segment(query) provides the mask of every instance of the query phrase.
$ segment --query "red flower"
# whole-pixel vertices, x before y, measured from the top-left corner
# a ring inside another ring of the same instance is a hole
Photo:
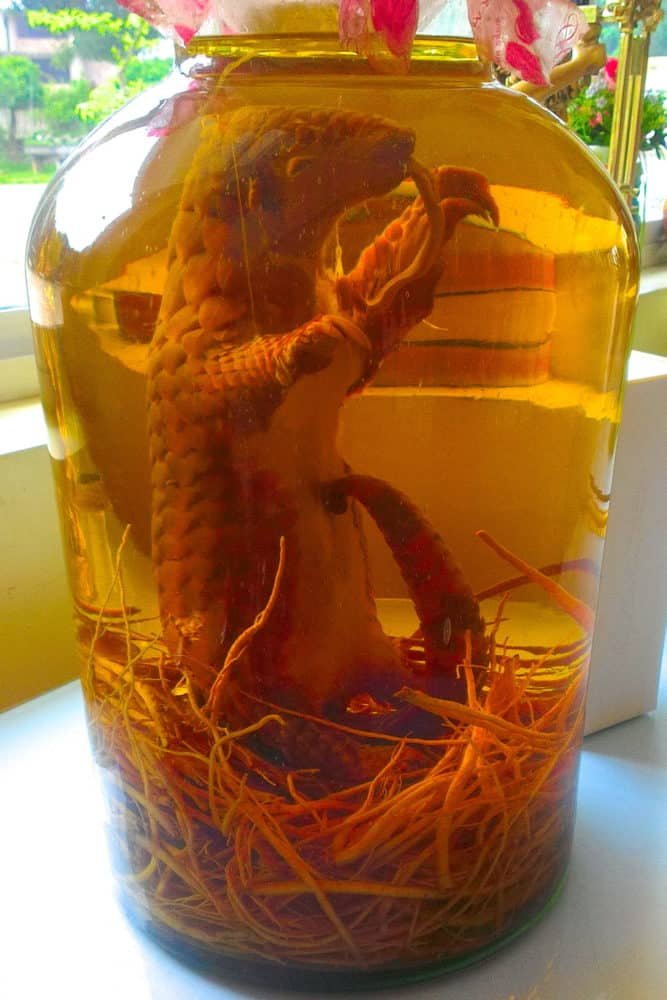
[[[618,68],[618,58],[611,58],[606,61],[604,69],[607,76],[614,81],[616,81],[617,72]]]
[[[618,64],[618,59],[614,58],[609,58],[606,63],[602,71],[603,78],[609,90],[615,90],[617,76]]]

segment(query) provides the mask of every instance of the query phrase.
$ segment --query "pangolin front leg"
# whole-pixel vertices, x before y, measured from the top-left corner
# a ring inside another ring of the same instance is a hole
[[[335,280],[334,289],[339,310],[362,326],[373,346],[369,378],[388,353],[400,345],[407,333],[432,311],[436,287],[444,267],[444,250],[457,225],[469,215],[479,216],[498,225],[498,211],[486,178],[477,171],[454,167],[441,167],[426,172],[413,161],[414,179],[420,193],[413,203],[362,252],[356,265],[349,273]],[[437,225],[439,238],[428,244],[427,237]],[[434,212],[434,205],[438,205],[438,216]]]

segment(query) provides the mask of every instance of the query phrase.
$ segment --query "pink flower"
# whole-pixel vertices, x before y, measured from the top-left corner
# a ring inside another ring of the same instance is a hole
[[[587,29],[586,20],[571,0],[467,0],[469,18],[475,40],[482,55],[524,80],[540,85],[547,85],[553,67],[561,61]],[[346,45],[374,58],[384,48],[394,56],[406,62],[420,16],[420,6],[416,0],[341,0],[339,21],[341,38]],[[445,5],[446,1],[422,0],[421,13],[426,9],[430,16]]]
[[[196,81],[192,80],[188,85],[186,89],[163,102],[152,117],[151,124],[147,130],[147,134],[152,137],[164,137],[172,134],[188,124],[201,112],[201,105],[205,98]]]
[[[589,119],[589,125],[593,127],[603,124],[603,118],[602,113],[598,111],[594,116]]]
[[[418,16],[418,0],[340,0],[339,19],[340,36],[344,44],[364,54],[371,54],[385,47],[391,55],[401,60],[408,58],[417,28]]]
[[[120,4],[132,12],[137,14],[159,29],[175,38],[180,43],[187,44],[197,31],[209,14],[215,0],[119,0]]]
[[[524,80],[539,85],[547,85],[553,68],[561,61],[587,29],[586,20],[576,6],[567,0],[467,0],[469,18],[475,40],[482,55]]]

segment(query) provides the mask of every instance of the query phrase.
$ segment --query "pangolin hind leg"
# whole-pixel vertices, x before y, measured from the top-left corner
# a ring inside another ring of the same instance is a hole
[[[386,482],[371,476],[351,474],[323,488],[324,499],[335,511],[344,509],[347,497],[361,503],[378,527],[390,549],[408,589],[420,622],[420,635],[424,644],[424,661],[420,671],[422,685],[434,695],[463,700],[466,687],[458,668],[469,654],[474,666],[487,666],[487,648],[484,624],[477,601],[461,569],[437,532],[407,496]]]

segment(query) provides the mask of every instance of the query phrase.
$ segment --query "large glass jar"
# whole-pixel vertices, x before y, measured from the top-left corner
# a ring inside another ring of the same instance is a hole
[[[35,219],[29,254],[30,301],[74,604],[92,746],[107,795],[109,836],[120,896],[131,917],[182,955],[249,976],[343,986],[416,978],[477,959],[528,926],[555,896],[565,874],[571,842],[587,672],[622,379],[637,278],[636,246],[629,216],[602,169],[556,119],[529,99],[494,84],[469,42],[419,41],[407,76],[380,75],[328,35],[198,39],[167,82],[138,98],[96,131],[49,186]]]

